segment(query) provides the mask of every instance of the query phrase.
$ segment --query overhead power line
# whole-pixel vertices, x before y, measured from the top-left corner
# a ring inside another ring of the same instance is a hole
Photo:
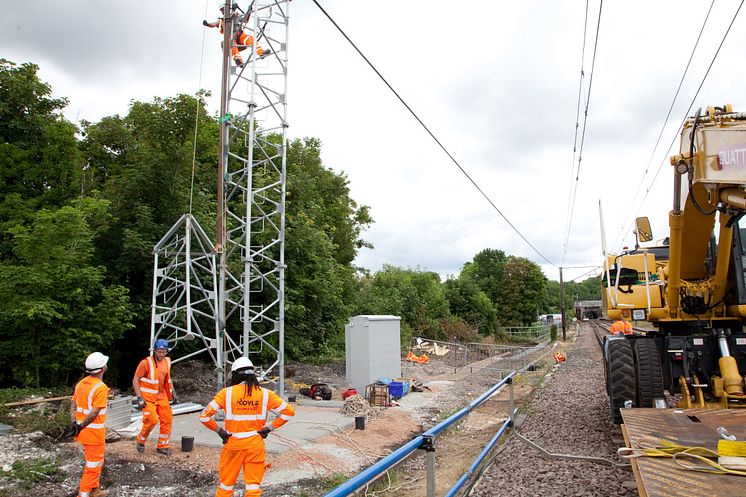
[[[636,190],[629,205],[630,206],[623,219],[629,219],[629,227],[625,230],[625,225],[623,224],[619,234],[613,245],[621,244],[628,234],[633,224],[632,220],[629,216],[631,209],[639,194],[654,157],[656,151],[666,127],[688,71],[714,5],[715,0],[712,0],[711,4],[706,15],[685,68],[678,85],[677,89],[669,107],[667,114],[646,166]]]
[[[589,0],[586,0],[585,16],[584,20],[583,39],[581,51],[581,59],[577,101],[573,148],[573,154],[570,172],[570,178],[568,192],[568,204],[566,209],[565,224],[565,235],[567,235],[570,216],[571,208],[574,202],[573,191],[573,178],[575,175],[575,162],[576,158],[579,124],[579,120],[581,105],[583,98],[583,87],[585,78],[584,69],[585,53],[587,34],[589,4]],[[560,264],[564,264],[567,248],[567,236],[564,237],[563,244],[563,252]]]
[[[516,234],[544,260],[555,268],[556,266],[535,247],[514,225],[502,212],[465,170],[460,164],[433,133],[377,69],[342,29],[318,2],[317,0],[313,0],[314,3],[371,68],[417,121],[458,168],[471,183],[513,230]]]
[[[654,184],[663,166],[667,161],[668,156],[678,136],[678,132],[684,125],[688,116],[719,54],[736,19],[740,12],[745,0],[742,0],[739,5],[709,65],[707,70],[700,83],[691,101],[682,121],[677,130],[667,150],[666,154],[656,170],[656,173],[647,189],[638,209],[637,214],[644,204],[646,199]]]
[[[591,74],[590,72],[588,91],[586,97],[586,103],[584,111],[584,116],[577,167],[574,190],[573,189],[571,208],[566,230],[563,254],[563,262],[569,241],[574,213],[575,202],[577,194],[584,142],[587,125],[588,110],[590,101],[595,64],[603,5],[603,0],[601,0],[599,6],[596,34],[594,43],[594,47],[592,59]]]

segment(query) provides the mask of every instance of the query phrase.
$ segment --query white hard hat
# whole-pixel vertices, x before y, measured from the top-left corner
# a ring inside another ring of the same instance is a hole
[[[235,372],[235,371],[249,368],[253,370],[254,366],[251,360],[246,357],[241,357],[234,361],[231,368],[231,372]]]
[[[99,352],[92,353],[86,358],[85,365],[86,370],[91,373],[95,373],[99,372],[102,368],[106,366],[108,361],[109,357]]]

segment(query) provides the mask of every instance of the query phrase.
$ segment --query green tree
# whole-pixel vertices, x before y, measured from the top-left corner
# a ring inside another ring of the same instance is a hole
[[[500,310],[499,319],[503,325],[529,325],[537,320],[538,312],[545,300],[547,280],[539,266],[526,258],[509,256],[503,271],[502,283],[498,297]]]
[[[448,304],[438,274],[418,269],[405,269],[390,265],[384,265],[383,269],[375,273],[373,277],[366,277],[361,280],[358,301],[357,314],[388,314],[402,317],[402,327],[422,336],[441,339],[445,338],[443,320],[449,317]]]
[[[494,306],[489,298],[471,278],[450,278],[444,283],[446,297],[448,301],[451,314],[461,318],[471,325],[483,336],[492,335],[496,330],[497,315]]]
[[[500,313],[500,301],[499,296],[502,283],[504,269],[507,259],[506,255],[502,250],[488,249],[484,249],[475,255],[472,261],[465,264],[460,277],[472,279],[489,298],[495,307],[499,316]]]
[[[84,199],[72,205],[53,210],[38,210],[31,225],[19,225],[11,229],[13,256],[0,262],[0,340],[0,356],[4,358],[0,373],[0,383],[27,386],[69,384],[73,374],[78,372],[86,355],[97,350],[111,353],[113,341],[129,328],[132,311],[126,289],[119,285],[107,283],[106,269],[92,264],[95,232],[106,226],[108,205],[104,200]]]
[[[28,221],[36,209],[62,207],[81,190],[79,180],[82,163],[76,138],[77,128],[61,116],[59,111],[67,105],[67,100],[51,98],[51,87],[37,77],[38,66],[29,63],[18,66],[4,59],[0,59],[0,258],[10,255],[12,243],[9,228]]]
[[[351,197],[347,177],[323,166],[321,159],[321,147],[318,139],[308,139],[291,141],[288,151],[288,187],[286,201],[286,261],[288,268],[286,275],[286,349],[291,358],[320,358],[326,355],[340,355],[344,349],[344,326],[352,311],[355,288],[355,269],[352,264],[359,248],[368,245],[359,235],[372,222],[367,206],[358,206]]]

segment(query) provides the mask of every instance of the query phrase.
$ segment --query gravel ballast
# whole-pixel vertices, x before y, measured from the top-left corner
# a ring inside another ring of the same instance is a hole
[[[583,322],[577,341],[569,348],[566,361],[555,368],[524,410],[527,417],[517,431],[550,452],[603,458],[622,463],[616,456],[617,448],[624,445],[620,428],[612,423],[605,387],[602,353],[590,326]],[[561,459],[547,459],[537,450],[515,436],[511,436],[491,466],[486,469],[472,491],[471,496],[542,496],[546,497],[638,496],[631,468],[580,461]]]

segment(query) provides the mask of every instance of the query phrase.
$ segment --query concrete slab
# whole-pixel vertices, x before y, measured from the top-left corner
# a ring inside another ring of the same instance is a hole
[[[266,451],[270,453],[279,454],[295,447],[301,447],[315,440],[339,431],[348,429],[354,425],[354,418],[344,416],[339,413],[339,408],[308,406],[310,405],[296,405],[296,415],[287,423],[275,432],[271,433],[265,441]],[[174,449],[178,451],[182,436],[194,437],[194,445],[213,447],[222,447],[222,441],[215,433],[205,428],[199,420],[199,412],[173,416],[173,421],[171,439],[174,444]],[[136,421],[128,427],[117,432],[125,438],[134,438],[141,428],[141,421]],[[158,435],[158,426],[149,436],[149,441],[156,442]]]

